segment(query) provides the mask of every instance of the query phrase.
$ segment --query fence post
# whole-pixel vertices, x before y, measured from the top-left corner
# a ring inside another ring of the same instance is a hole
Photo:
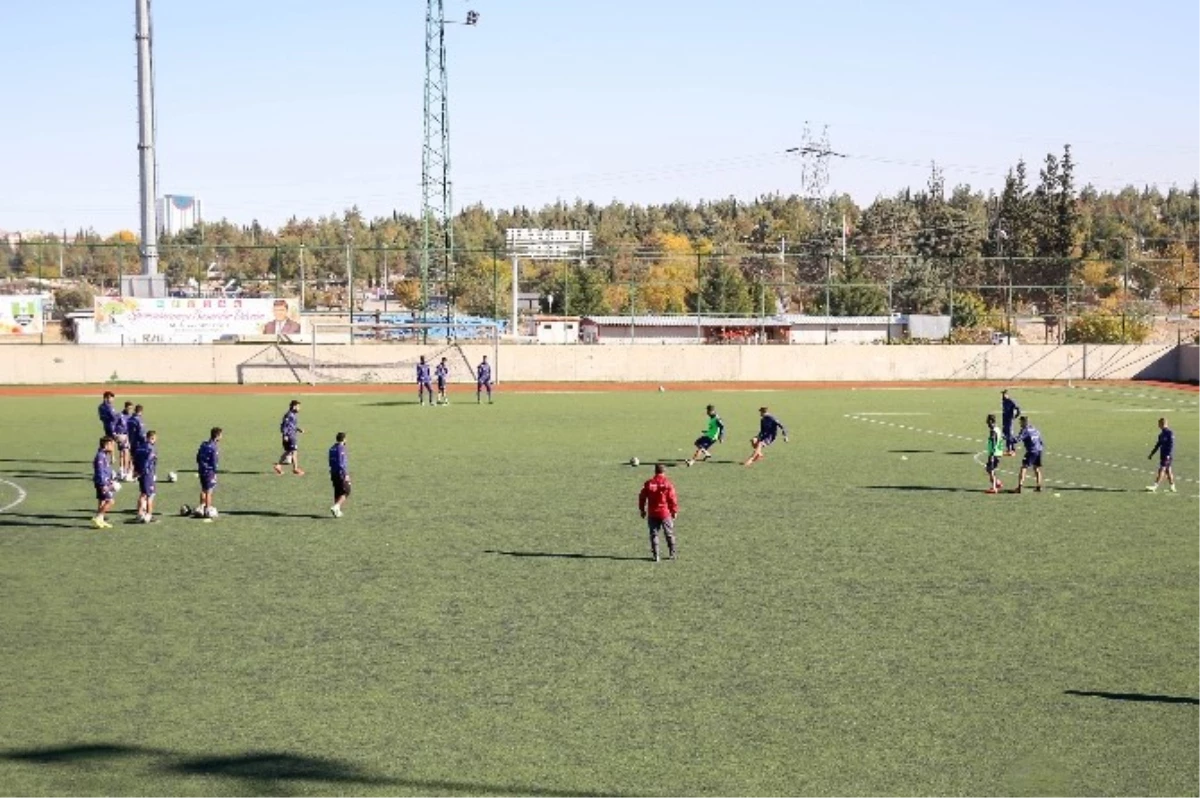
[[[697,250],[696,256],[696,333],[698,342],[703,343],[703,338],[701,317],[702,311],[702,254]]]
[[[494,280],[493,278],[493,321],[499,321],[498,310],[498,256],[497,251],[493,248],[492,253]]]

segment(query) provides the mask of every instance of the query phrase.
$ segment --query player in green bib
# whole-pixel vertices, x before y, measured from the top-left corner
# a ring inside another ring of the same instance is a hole
[[[1005,439],[997,428],[995,414],[988,414],[986,420],[988,430],[986,444],[987,461],[985,467],[990,486],[986,493],[991,494],[997,494],[1003,486],[996,473],[1001,458],[1004,454],[1006,447]]]
[[[715,406],[710,404],[706,406],[707,420],[706,429],[694,443],[696,450],[692,457],[685,462],[689,468],[698,460],[707,460],[710,456],[709,449],[714,445],[723,441],[725,430],[725,426],[715,410]]]

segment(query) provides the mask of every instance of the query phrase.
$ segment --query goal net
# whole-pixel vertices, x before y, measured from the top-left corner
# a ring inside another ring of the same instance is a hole
[[[472,321],[468,324],[436,322],[373,323],[369,322],[313,322],[310,343],[306,345],[276,344],[260,352],[239,366],[239,382],[260,381],[320,384],[414,384],[417,365],[423,356],[432,373],[444,357],[449,370],[448,383],[475,384],[477,368],[486,356],[491,368],[493,384],[499,381],[499,323]]]

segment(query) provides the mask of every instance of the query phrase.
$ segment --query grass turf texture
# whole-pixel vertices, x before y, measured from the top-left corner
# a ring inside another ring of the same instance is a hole
[[[97,398],[0,399],[6,426],[0,476],[26,490],[28,498],[0,516],[0,791],[9,794],[719,794],[985,794],[1196,795],[1198,791],[1197,395],[1167,390],[1032,388],[1014,394],[1048,440],[1047,477],[1069,481],[1041,494],[987,496],[980,465],[985,413],[999,410],[998,390],[889,390],[500,396],[494,407],[459,398],[449,408],[417,408],[410,396],[312,396],[303,401],[302,478],[271,474],[286,397],[146,397],[146,418],[160,434],[160,472],[179,470],[181,483],[160,485],[158,525],[128,525],[137,487],[120,492],[114,530],[88,529]],[[680,562],[652,564],[634,496],[655,459],[685,459],[713,400],[730,428],[712,463],[670,469],[681,495]],[[196,504],[193,452],[213,423],[226,428],[215,524],[172,517],[181,503]],[[1158,409],[1168,410],[1176,430],[1179,495],[1146,495]],[[332,520],[324,453],[338,429],[348,432],[354,491],[344,519]],[[751,470],[739,467],[766,402],[793,434]],[[17,498],[14,487],[0,482],[0,508]]]

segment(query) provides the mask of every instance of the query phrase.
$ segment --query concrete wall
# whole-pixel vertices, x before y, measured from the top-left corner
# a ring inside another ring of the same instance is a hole
[[[1114,379],[1196,380],[1197,347],[1151,346],[1018,345],[1014,346],[889,346],[875,345],[785,346],[707,346],[666,344],[657,346],[566,346],[502,345],[494,363],[499,382],[565,381],[662,382],[716,381],[743,382],[804,381],[1019,380]],[[309,381],[309,346],[219,345],[113,347],[66,345],[0,347],[0,384],[100,383],[119,380],[153,383],[293,383]],[[442,355],[443,345],[365,344],[320,347],[318,382],[359,381],[366,371],[382,382],[410,382],[417,355]],[[467,362],[450,350],[453,382],[471,381],[469,368],[494,351],[489,345],[463,345]]]
[[[1200,382],[1200,345],[1185,345],[1178,348],[1178,381],[1183,382],[1196,383]]]

